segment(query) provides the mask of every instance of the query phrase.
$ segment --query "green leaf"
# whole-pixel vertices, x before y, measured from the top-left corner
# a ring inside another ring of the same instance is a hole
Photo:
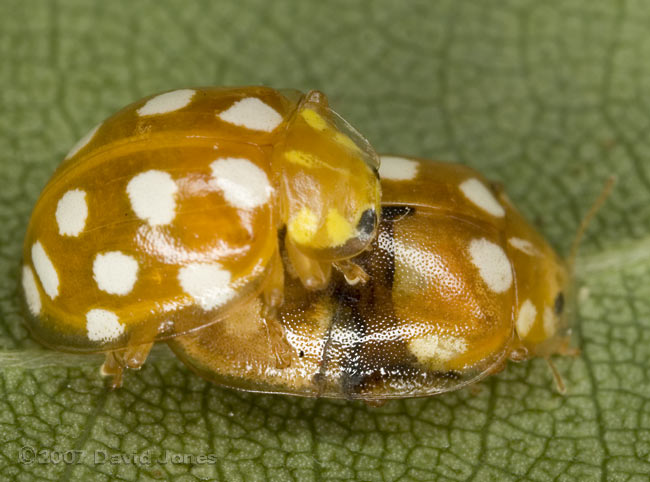
[[[364,480],[648,480],[650,469],[650,113],[650,29],[650,3],[638,0],[453,0],[396,2],[391,0],[309,2],[246,0],[216,2],[39,0],[3,0],[0,9],[0,480],[263,480],[359,479]],[[184,86],[260,84],[326,91],[337,110],[368,136],[378,150],[463,162],[504,183],[511,197],[561,252],[567,253],[581,219],[611,173],[619,178],[615,191],[588,229],[578,261],[579,304],[573,332],[582,355],[556,361],[569,389],[567,397],[556,394],[546,365],[540,359],[510,367],[482,384],[477,394],[469,390],[433,398],[392,402],[378,409],[355,403],[239,393],[213,386],[194,376],[162,346],[140,372],[127,374],[123,390],[106,392],[97,370],[102,358],[58,354],[35,345],[23,327],[17,292],[21,243],[28,216],[41,188],[69,147],[92,126],[127,103],[150,93]],[[134,462],[133,454],[156,456],[165,453],[214,456],[215,461]],[[19,461],[23,449],[52,451],[30,464]],[[55,463],[56,456],[70,450],[82,451],[73,464]],[[100,463],[104,454],[128,454],[132,463]]]

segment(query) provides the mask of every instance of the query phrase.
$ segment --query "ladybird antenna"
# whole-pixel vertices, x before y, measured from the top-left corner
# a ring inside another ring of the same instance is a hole
[[[575,262],[579,246],[589,225],[594,218],[596,214],[600,209],[611,193],[616,182],[616,176],[612,175],[606,181],[601,192],[582,219],[571,245],[568,261],[569,272],[573,275]]]
[[[566,394],[566,386],[561,375],[556,366],[549,357],[545,358],[547,364],[553,375],[556,387],[559,394],[564,395]]]

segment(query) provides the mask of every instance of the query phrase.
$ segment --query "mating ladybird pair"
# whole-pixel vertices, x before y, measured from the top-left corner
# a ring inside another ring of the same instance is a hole
[[[119,386],[124,367],[141,367],[154,341],[165,340],[183,361],[207,378],[224,385],[255,391],[375,400],[433,394],[456,389],[502,369],[506,361],[568,352],[562,312],[568,275],[563,263],[539,234],[519,214],[503,193],[467,167],[402,157],[378,157],[366,140],[330,108],[324,94],[249,88],[177,90],[135,102],[95,128],[73,148],[41,194],[30,220],[23,251],[22,281],[31,331],[38,340],[59,350],[108,353],[102,370]]]

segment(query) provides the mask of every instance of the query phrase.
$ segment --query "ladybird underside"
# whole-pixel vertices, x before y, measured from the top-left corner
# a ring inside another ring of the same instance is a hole
[[[420,363],[408,347],[408,331],[401,330],[402,323],[395,315],[390,296],[394,279],[394,252],[376,246],[354,260],[370,275],[366,284],[350,285],[340,273],[335,273],[327,289],[316,292],[307,292],[298,281],[287,275],[285,298],[279,317],[285,336],[292,348],[290,363],[287,367],[278,367],[272,344],[268,336],[268,328],[260,316],[261,303],[252,303],[241,307],[222,322],[174,339],[168,342],[173,351],[198,374],[221,385],[251,391],[334,398],[377,400],[431,395],[457,389],[485,376],[505,359],[505,349],[462,369],[433,369]],[[416,211],[408,207],[391,207],[385,213],[380,229],[382,238],[392,237],[393,221]]]

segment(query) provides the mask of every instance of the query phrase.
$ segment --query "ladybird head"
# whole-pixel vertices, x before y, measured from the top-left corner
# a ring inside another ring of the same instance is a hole
[[[275,155],[280,156],[284,198],[282,202],[284,218],[287,224],[287,235],[304,251],[317,253],[323,259],[340,259],[353,256],[367,247],[374,237],[377,228],[380,197],[380,187],[378,175],[378,157],[370,145],[355,129],[328,107],[327,100],[322,93],[313,91],[303,98],[287,128],[285,139]]]
[[[515,324],[516,332],[522,344],[531,355],[546,357],[554,353],[562,352],[567,348],[568,338],[567,314],[569,302],[572,298],[569,272],[565,264],[544,240],[536,236],[527,240],[517,237],[510,237],[509,244],[512,248],[513,260],[517,275],[519,288],[518,292],[519,304]]]

